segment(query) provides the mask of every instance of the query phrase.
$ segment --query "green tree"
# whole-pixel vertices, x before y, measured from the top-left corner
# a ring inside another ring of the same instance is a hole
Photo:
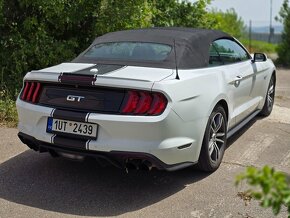
[[[35,1],[31,0],[25,0],[21,1],[15,0],[2,0],[3,25],[0,26],[1,37],[0,46],[0,55],[1,61],[0,65],[1,73],[1,86],[9,90],[12,96],[17,94],[21,86],[23,75],[30,70],[37,69],[56,64],[70,59],[75,56],[75,53],[80,51],[80,49],[85,47],[92,37],[92,30],[97,17],[90,11],[97,11],[98,7],[98,1],[88,0],[68,1],[70,0],[39,0]]]
[[[153,14],[152,25],[161,27],[176,26],[186,27],[205,28],[211,28],[214,23],[214,18],[209,16],[207,11],[206,7],[210,2],[210,0],[200,0],[194,3],[191,3],[187,1],[165,0],[150,0],[153,4]]]
[[[146,0],[128,0],[124,1],[120,0],[102,0],[100,5],[99,12],[99,17],[96,23],[95,28],[95,35],[101,35],[105,33],[115,31],[129,29],[149,27],[152,25],[152,4]]]
[[[3,0],[0,0],[0,27],[2,27],[4,23],[3,18]]]
[[[217,11],[215,10],[210,13],[211,16],[214,17],[215,22],[214,27],[214,29],[218,29],[230,34],[237,38],[241,38],[245,33],[245,25],[242,19],[238,15],[233,8],[226,11],[227,12]]]
[[[277,49],[278,55],[279,57],[277,61],[279,61],[277,62],[286,66],[290,66],[290,11],[289,2],[288,0],[284,0],[282,7],[279,14],[281,16],[276,18],[276,19],[283,23],[284,29],[282,35],[282,41],[279,45]]]

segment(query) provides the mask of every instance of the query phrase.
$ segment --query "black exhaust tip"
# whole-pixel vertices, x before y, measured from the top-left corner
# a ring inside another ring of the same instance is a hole
[[[146,160],[141,163],[139,168],[141,169],[139,170],[150,171],[151,171],[153,167],[152,163]]]
[[[153,167],[152,163],[151,162],[147,160],[135,159],[129,159],[128,161],[127,159],[125,166],[126,172],[128,172],[132,170],[133,170],[150,171]]]
[[[137,166],[135,164],[131,163],[126,163],[125,168],[129,170],[137,170]]]

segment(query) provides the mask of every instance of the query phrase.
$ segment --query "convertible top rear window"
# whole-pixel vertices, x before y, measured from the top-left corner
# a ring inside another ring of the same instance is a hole
[[[172,49],[170,45],[156,43],[140,42],[111,42],[105,43],[97,44],[90,48],[84,55],[84,57],[96,59],[119,60],[134,61],[138,60],[139,61],[161,61],[165,60],[168,56]]]
[[[235,39],[225,33],[217,30],[196,29],[177,27],[167,27],[165,28],[160,27],[154,28],[129,30],[113,32],[97,37],[87,50],[86,50],[72,61],[76,63],[87,63],[102,64],[149,67],[173,69],[192,69],[208,67],[209,61],[209,49],[212,42],[218,39]]]

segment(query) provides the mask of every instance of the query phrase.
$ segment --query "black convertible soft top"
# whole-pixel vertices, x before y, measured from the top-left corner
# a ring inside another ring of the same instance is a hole
[[[157,67],[174,69],[176,66],[180,69],[185,69],[202,68],[208,66],[209,60],[209,51],[211,43],[217,39],[226,38],[234,40],[231,36],[221,31],[216,30],[200,29],[176,27],[166,27],[162,28],[150,28],[120,31],[108,33],[95,39],[91,46],[76,58],[73,62],[83,62],[107,64],[114,64],[134,66]],[[133,61],[116,60],[94,59],[83,56],[89,49],[97,44],[106,43],[109,42],[150,42],[170,45],[172,49],[170,53],[166,59],[162,61],[143,61],[139,60]],[[176,55],[176,61],[174,60]]]

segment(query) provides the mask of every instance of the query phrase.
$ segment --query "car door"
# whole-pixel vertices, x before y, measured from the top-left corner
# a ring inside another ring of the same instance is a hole
[[[212,44],[218,53],[222,62],[224,66],[223,68],[224,78],[226,82],[226,91],[228,96],[230,100],[230,105],[232,113],[231,118],[233,122],[229,124],[229,128],[245,119],[249,114],[251,114],[256,106],[254,102],[251,94],[253,90],[255,80],[254,79],[254,71],[251,62],[251,57],[246,50],[242,47],[236,42],[230,39],[219,39]]]
[[[269,78],[271,74],[270,70],[271,71],[272,70],[266,61],[255,61],[257,62],[253,62],[252,64],[254,71],[254,79],[255,83],[251,95],[251,97],[256,100],[254,101],[258,104],[263,105],[265,101],[265,95],[268,87],[268,83],[265,81],[269,81]]]

